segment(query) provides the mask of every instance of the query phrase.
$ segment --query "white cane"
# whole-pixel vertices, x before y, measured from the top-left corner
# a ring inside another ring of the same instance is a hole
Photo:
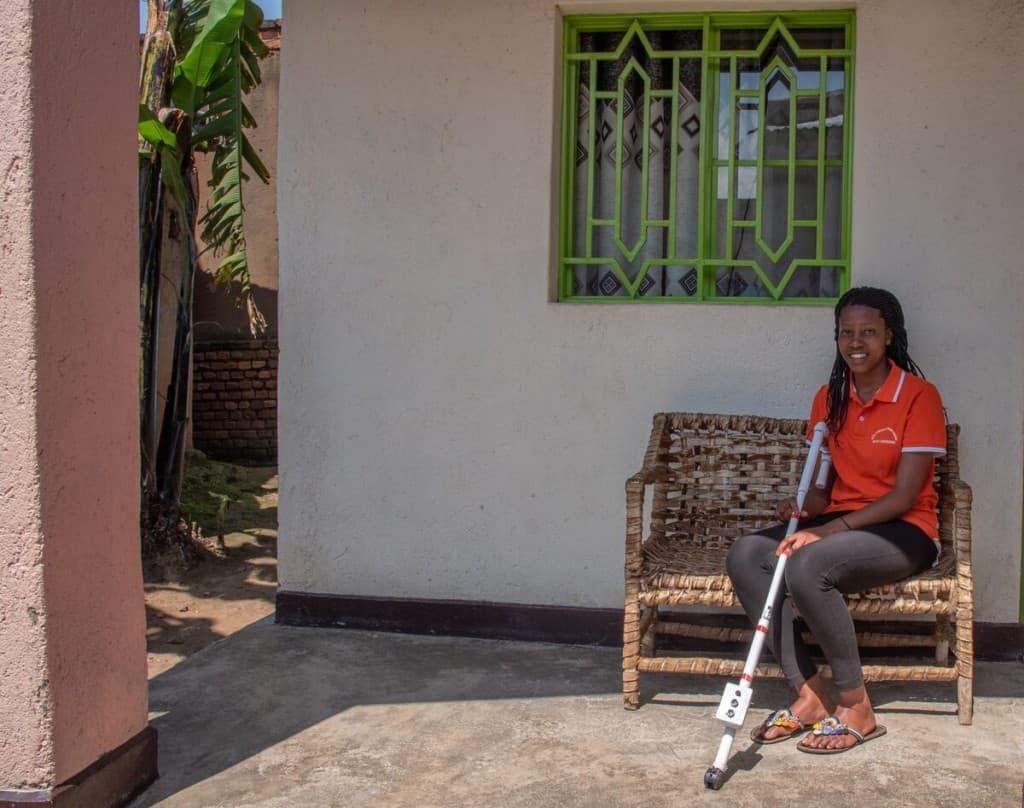
[[[784,579],[784,570],[791,551],[787,549],[778,559],[763,611],[757,624],[752,643],[739,682],[727,684],[715,715],[726,727],[713,765],[704,773],[705,787],[717,790],[722,785],[730,751],[736,732],[744,723],[751,699],[753,677],[763,648],[777,595]],[[812,441],[799,484],[796,500],[797,506],[789,521],[786,532],[787,537],[797,531],[799,519],[819,454],[822,460],[816,482],[818,488],[825,488],[831,459],[826,451],[822,453],[822,445],[828,429],[823,421],[814,426]]]

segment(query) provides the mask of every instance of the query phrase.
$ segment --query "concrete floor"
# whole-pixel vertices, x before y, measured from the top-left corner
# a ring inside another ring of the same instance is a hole
[[[754,707],[734,746],[731,776],[719,792],[706,790],[701,781],[717,750],[722,730],[712,716],[725,681],[711,677],[649,676],[642,680],[643,706],[636,712],[623,711],[619,691],[619,653],[616,649],[280,627],[265,619],[197,654],[151,681],[151,723],[159,732],[161,778],[132,806],[248,806],[266,808],[301,806],[503,806],[530,808],[546,806],[782,806],[798,801],[812,805],[1020,808],[1024,802],[1024,663],[977,664],[974,726],[960,726],[955,716],[955,685],[882,683],[870,688],[888,735],[843,755],[824,757],[799,753],[793,742],[757,747],[748,738],[749,727],[772,707],[787,703],[787,691],[780,681],[755,682]]]

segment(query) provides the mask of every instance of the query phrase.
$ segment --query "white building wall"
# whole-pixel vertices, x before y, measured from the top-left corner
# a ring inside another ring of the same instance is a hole
[[[561,12],[667,9],[665,3],[554,3],[547,0],[449,0],[364,3],[308,0],[289,5],[280,114],[281,587],[288,591],[611,607],[622,602],[624,479],[639,468],[653,412],[684,409],[804,417],[833,360],[831,309],[708,305],[566,305],[551,302],[555,256]],[[991,621],[1016,621],[1021,563],[1022,422],[1024,418],[1024,318],[1020,316],[1024,118],[1019,97],[1024,36],[1018,2],[878,0],[858,3],[853,200],[853,282],[890,287],[906,307],[912,353],[944,395],[951,419],[963,424],[962,473],[975,489],[975,547],[978,618]],[[769,8],[780,4],[672,3],[672,9]]]

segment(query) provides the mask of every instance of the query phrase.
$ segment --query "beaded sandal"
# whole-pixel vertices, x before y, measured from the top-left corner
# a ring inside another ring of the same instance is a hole
[[[871,732],[864,734],[853,728],[841,722],[834,715],[813,724],[812,734],[816,736],[827,736],[850,735],[855,739],[855,743],[839,748],[826,748],[808,747],[802,743],[798,745],[800,751],[812,754],[836,754],[845,752],[868,741],[886,734],[886,727],[878,724]]]
[[[763,723],[753,729],[750,735],[752,741],[761,744],[772,744],[787,740],[807,729],[803,722],[786,708],[782,708],[773,712],[765,719]],[[772,728],[778,728],[790,731],[772,738],[764,738],[765,731]]]

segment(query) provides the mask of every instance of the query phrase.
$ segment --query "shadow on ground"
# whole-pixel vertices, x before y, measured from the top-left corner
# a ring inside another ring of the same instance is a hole
[[[234,533],[225,537],[225,549],[217,554],[210,554],[193,567],[169,579],[146,582],[145,589],[147,628],[147,647],[151,677],[212,643],[229,635],[273,612],[276,589],[276,540],[274,536]]]
[[[187,568],[158,558],[143,566],[146,570],[145,596],[146,600],[148,662],[152,677],[218,640],[273,612],[277,578],[276,563],[277,480],[275,467],[243,467],[211,460],[193,451],[188,456],[183,493],[183,513],[196,530],[199,561]]]
[[[219,642],[151,681],[152,725],[159,731],[161,779],[133,805],[268,805],[289,804],[301,794],[305,804],[343,804],[316,801],[339,787],[351,790],[351,804],[368,804],[385,796],[396,800],[403,772],[437,758],[415,787],[447,793],[441,779],[450,776],[475,795],[510,775],[503,769],[474,783],[470,774],[456,775],[455,770],[479,765],[504,745],[508,755],[531,755],[528,767],[584,766],[576,757],[626,756],[626,770],[618,772],[593,764],[601,771],[577,774],[582,789],[626,787],[617,778],[650,778],[650,764],[617,749],[629,734],[652,748],[665,748],[677,767],[684,758],[697,780],[712,757],[720,730],[711,717],[725,681],[718,677],[650,675],[642,678],[644,707],[634,714],[620,709],[619,649],[417,636],[276,626],[267,618]],[[938,720],[946,732],[989,741],[984,731],[957,726],[955,685],[928,683],[882,683],[871,687],[883,721],[906,725],[896,739]],[[1006,664],[978,671],[977,697],[1015,700],[1024,694],[1024,666]],[[763,751],[741,735],[734,746],[730,775],[762,768]],[[752,716],[788,701],[784,682],[756,681]],[[495,792],[489,805],[530,805],[529,789],[511,801]],[[921,745],[918,737],[906,753],[924,756],[944,753]],[[181,794],[193,786],[216,797]],[[977,751],[978,762],[992,753],[985,746]],[[605,804],[641,804],[622,797]],[[534,804],[555,804],[551,794]],[[286,796],[271,798],[277,789],[289,789]],[[428,800],[385,804],[434,804]],[[777,751],[766,766],[779,765]],[[902,741],[890,740],[888,755]],[[570,749],[575,758],[558,763]],[[920,735],[932,745],[943,741]]]

